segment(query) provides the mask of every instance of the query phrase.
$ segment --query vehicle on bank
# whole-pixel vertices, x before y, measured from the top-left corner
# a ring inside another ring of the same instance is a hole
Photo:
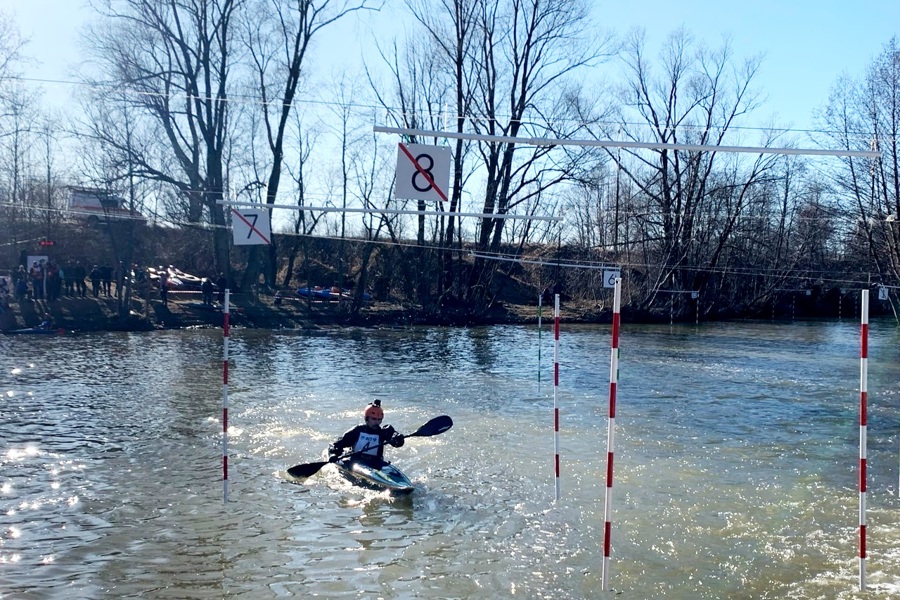
[[[147,219],[138,211],[129,209],[125,199],[107,190],[95,188],[79,187],[69,187],[69,195],[67,205],[68,214],[74,219],[86,221],[90,225],[97,225],[113,221],[136,220],[143,223]]]

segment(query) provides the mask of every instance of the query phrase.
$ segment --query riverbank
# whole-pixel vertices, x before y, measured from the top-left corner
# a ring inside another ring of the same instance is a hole
[[[368,326],[373,327],[418,325],[469,326],[497,324],[523,324],[538,323],[538,309],[537,305],[498,304],[482,315],[474,315],[461,309],[449,308],[438,313],[425,313],[419,307],[390,302],[368,302],[354,315],[348,303],[317,301],[308,302],[305,298],[285,298],[277,305],[271,296],[252,297],[248,294],[234,294],[230,307],[230,323],[235,326],[264,329],[310,329],[339,326]],[[190,293],[170,293],[168,304],[156,299],[132,301],[128,317],[123,319],[119,316],[116,297],[63,297],[52,302],[27,300],[11,304],[9,310],[0,316],[0,332],[37,326],[49,312],[55,328],[71,331],[143,331],[211,327],[222,327],[222,308],[220,304],[204,305],[198,296]],[[610,322],[610,313],[602,307],[571,304],[564,307],[561,318],[567,322]],[[543,322],[552,321],[552,308],[543,307]]]

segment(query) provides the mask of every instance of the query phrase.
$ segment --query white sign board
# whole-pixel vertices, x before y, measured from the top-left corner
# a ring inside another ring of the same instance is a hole
[[[889,296],[889,291],[887,287],[880,286],[878,292],[878,299],[881,300],[888,300]]]
[[[620,270],[603,270],[603,284],[605,288],[615,288],[615,280],[621,277]]]
[[[30,270],[36,263],[42,267],[46,265],[49,261],[49,257],[45,255],[28,255],[27,258],[26,270]]]
[[[233,240],[234,245],[269,245],[271,238],[271,229],[268,210],[262,209],[248,209],[240,210],[232,209],[232,218]]]
[[[398,154],[396,171],[395,198],[400,199],[410,199],[444,201],[448,201],[451,154],[449,147],[428,145],[399,143],[398,148]]]

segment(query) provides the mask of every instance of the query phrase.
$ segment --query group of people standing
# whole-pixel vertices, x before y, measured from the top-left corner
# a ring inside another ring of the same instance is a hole
[[[59,298],[62,292],[64,273],[56,262],[43,260],[33,262],[27,270],[24,265],[20,265],[18,271],[12,274],[15,295],[18,301],[22,301],[30,295],[31,299],[53,301]]]
[[[116,295],[120,293],[122,283],[127,275],[121,262],[115,267],[95,264],[89,271],[81,261],[68,261],[63,266],[51,260],[42,260],[33,262],[30,268],[20,264],[18,270],[11,273],[13,293],[18,302],[29,299],[52,302],[64,295],[71,297],[88,297],[87,280],[91,285],[91,292],[94,298],[102,296],[113,297],[113,283],[116,283]]]
[[[153,286],[147,271],[134,265],[129,272],[120,261],[115,268],[106,264],[95,264],[89,269],[79,260],[66,262],[62,266],[53,260],[41,259],[32,263],[30,267],[21,264],[16,271],[11,271],[8,278],[4,277],[2,282],[9,289],[5,292],[15,297],[17,303],[28,300],[53,302],[63,296],[87,298],[89,282],[92,297],[120,297],[127,278],[132,277],[138,293],[143,294],[142,289],[149,291],[148,284]],[[203,304],[213,306],[217,297],[219,303],[224,303],[224,291],[229,283],[223,273],[214,281],[208,277],[203,279],[200,286]],[[160,267],[156,274],[162,304],[168,305],[168,295],[171,279],[166,269]]]

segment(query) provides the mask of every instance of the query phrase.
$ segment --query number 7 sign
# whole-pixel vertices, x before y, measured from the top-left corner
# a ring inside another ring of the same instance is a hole
[[[264,210],[254,211],[256,210],[240,211],[232,209],[232,218],[233,240],[234,245],[270,245],[271,231],[268,212]]]
[[[394,197],[398,199],[411,199],[443,201],[448,201],[447,193],[449,189],[450,171],[450,151],[448,147],[439,146],[401,143],[398,147],[398,153],[395,190]]]

